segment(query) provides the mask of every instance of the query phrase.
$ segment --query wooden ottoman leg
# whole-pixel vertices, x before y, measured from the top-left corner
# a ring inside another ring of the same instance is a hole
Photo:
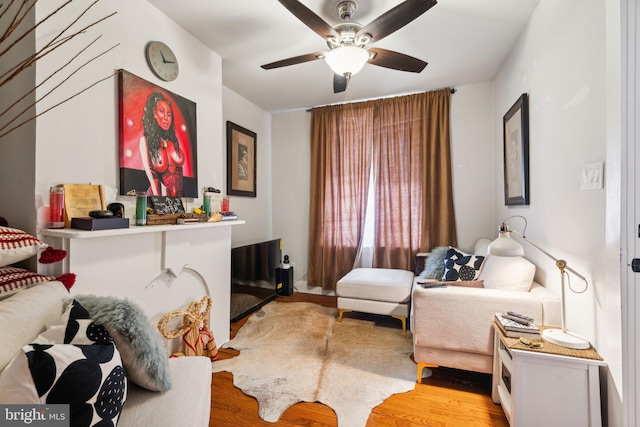
[[[396,319],[399,319],[402,323],[403,334],[406,334],[406,317],[394,315],[390,316]]]
[[[436,368],[439,366],[438,365],[430,363],[421,362],[417,362],[417,382],[422,384],[423,370],[426,368]]]
[[[347,309],[339,309],[338,317],[338,321],[341,323],[343,314],[347,312],[351,312],[353,310]]]

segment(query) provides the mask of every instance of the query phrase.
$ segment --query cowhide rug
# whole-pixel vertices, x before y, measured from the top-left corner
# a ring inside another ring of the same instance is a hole
[[[254,314],[225,347],[237,349],[241,352],[235,358],[213,362],[213,372],[228,371],[233,374],[234,384],[246,394],[256,398],[259,404],[259,417],[268,422],[276,422],[287,408],[298,402],[319,402],[327,405],[336,412],[339,427],[352,427],[365,426],[372,409],[393,394],[414,390],[416,366],[410,359],[412,344],[410,331],[403,335],[402,329],[377,326],[371,321],[345,318],[339,323],[336,318],[337,310],[310,303],[283,303],[273,301]]]

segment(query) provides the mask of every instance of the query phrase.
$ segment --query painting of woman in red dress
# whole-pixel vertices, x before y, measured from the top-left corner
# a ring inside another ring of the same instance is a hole
[[[198,197],[196,150],[196,109],[194,103],[125,71],[121,71],[119,76],[120,98],[120,194],[133,194],[143,192],[151,196]]]

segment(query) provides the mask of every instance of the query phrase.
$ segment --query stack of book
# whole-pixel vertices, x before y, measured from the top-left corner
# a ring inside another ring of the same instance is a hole
[[[524,318],[512,315],[508,313],[495,313],[495,323],[501,330],[503,334],[508,337],[518,338],[521,337],[535,338],[536,339],[540,338],[540,331],[531,318]]]
[[[234,212],[228,211],[224,212],[220,212],[220,213],[222,216],[222,221],[233,221],[238,219],[238,215]]]

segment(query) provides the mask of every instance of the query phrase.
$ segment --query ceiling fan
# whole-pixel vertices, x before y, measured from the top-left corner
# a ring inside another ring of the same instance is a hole
[[[343,22],[331,26],[298,0],[277,0],[301,21],[324,39],[331,50],[327,52],[323,51],[297,56],[260,66],[266,70],[288,66],[320,59],[324,59],[334,72],[334,94],[345,91],[350,78],[359,71],[366,63],[397,70],[419,73],[426,67],[427,63],[419,59],[397,52],[379,48],[366,47],[377,42],[406,25],[424,13],[436,4],[437,0],[406,0],[378,17],[365,26],[351,20],[357,8],[357,3],[353,0],[339,1],[336,6],[338,14]]]

